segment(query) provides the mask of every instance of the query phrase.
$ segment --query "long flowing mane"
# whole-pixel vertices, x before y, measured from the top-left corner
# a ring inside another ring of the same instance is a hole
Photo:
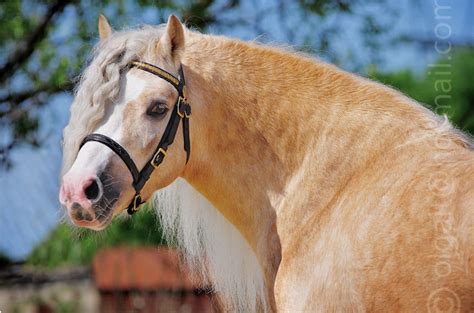
[[[155,193],[153,203],[168,241],[173,242],[179,247],[187,264],[193,269],[203,283],[211,285],[217,294],[226,310],[240,312],[254,312],[258,306],[265,311],[267,306],[262,271],[256,256],[250,247],[234,226],[222,216],[216,208],[184,180],[180,179],[161,191]]]

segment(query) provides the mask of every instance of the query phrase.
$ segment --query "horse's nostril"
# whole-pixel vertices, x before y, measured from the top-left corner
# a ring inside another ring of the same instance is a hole
[[[92,201],[93,200],[97,200],[99,196],[100,190],[99,183],[96,178],[95,180],[92,180],[90,185],[86,187],[84,191],[87,198],[88,199]]]
[[[90,213],[83,209],[83,207],[78,203],[73,203],[71,209],[71,216],[76,220],[80,221],[85,220],[91,222],[89,221],[93,221],[93,217]]]
[[[83,210],[82,206],[79,203],[75,202],[72,204],[71,211],[73,211],[74,212],[79,210]]]

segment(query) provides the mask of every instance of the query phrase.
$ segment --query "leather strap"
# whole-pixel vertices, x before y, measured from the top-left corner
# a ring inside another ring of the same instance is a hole
[[[150,158],[143,168],[139,172],[133,160],[125,149],[118,143],[110,137],[100,134],[95,133],[87,135],[81,143],[80,148],[87,142],[94,141],[104,144],[117,154],[123,161],[129,170],[133,178],[133,187],[135,190],[135,195],[127,209],[128,214],[132,214],[138,211],[143,201],[140,193],[146,183],[155,169],[161,164],[166,156],[167,149],[174,141],[180,121],[183,120],[183,133],[184,149],[186,152],[186,164],[190,156],[190,143],[189,120],[191,113],[191,107],[185,97],[185,82],[183,69],[180,65],[179,72],[179,79],[168,72],[160,68],[148,63],[135,61],[130,64],[131,67],[135,67],[153,74],[165,80],[175,87],[178,92],[178,97],[172,110],[170,118],[165,129],[158,145]]]
[[[119,156],[128,168],[132,176],[134,181],[139,180],[139,172],[135,164],[126,150],[119,144],[111,138],[101,134],[93,133],[94,134],[87,135],[82,142],[80,148],[86,143],[90,141],[94,141],[99,142],[107,146]]]

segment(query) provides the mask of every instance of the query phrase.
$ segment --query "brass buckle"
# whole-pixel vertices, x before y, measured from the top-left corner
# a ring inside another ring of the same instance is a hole
[[[157,168],[159,164],[155,164],[155,161],[160,153],[163,155],[163,158],[166,157],[167,153],[164,149],[160,147],[151,160],[150,164],[156,169]]]
[[[140,194],[136,194],[133,201],[133,206],[128,208],[127,212],[131,215],[135,213],[140,210],[142,202],[142,200]]]
[[[179,117],[180,115],[180,118],[185,118],[186,116],[186,110],[184,110],[184,113],[181,113],[180,108],[182,102],[187,103],[186,98],[185,98],[181,96],[179,96],[177,104],[177,113]]]
[[[141,199],[142,201],[140,194],[139,194],[135,196],[133,205],[133,209],[135,212],[139,210],[141,206]]]

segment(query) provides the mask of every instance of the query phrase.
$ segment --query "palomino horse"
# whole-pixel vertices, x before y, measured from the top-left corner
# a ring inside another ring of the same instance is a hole
[[[386,311],[396,312],[433,311],[473,312],[474,306],[474,156],[471,142],[443,119],[393,89],[342,71],[331,65],[294,53],[271,47],[203,34],[187,29],[172,15],[166,25],[113,33],[104,16],[99,19],[100,40],[91,63],[84,73],[71,109],[71,120],[64,132],[64,166],[60,198],[74,224],[98,230],[105,228],[112,218],[122,212],[133,200],[150,200],[155,191],[171,185],[155,196],[155,204],[166,231],[177,239],[187,258],[215,286],[225,310],[299,312]]]

